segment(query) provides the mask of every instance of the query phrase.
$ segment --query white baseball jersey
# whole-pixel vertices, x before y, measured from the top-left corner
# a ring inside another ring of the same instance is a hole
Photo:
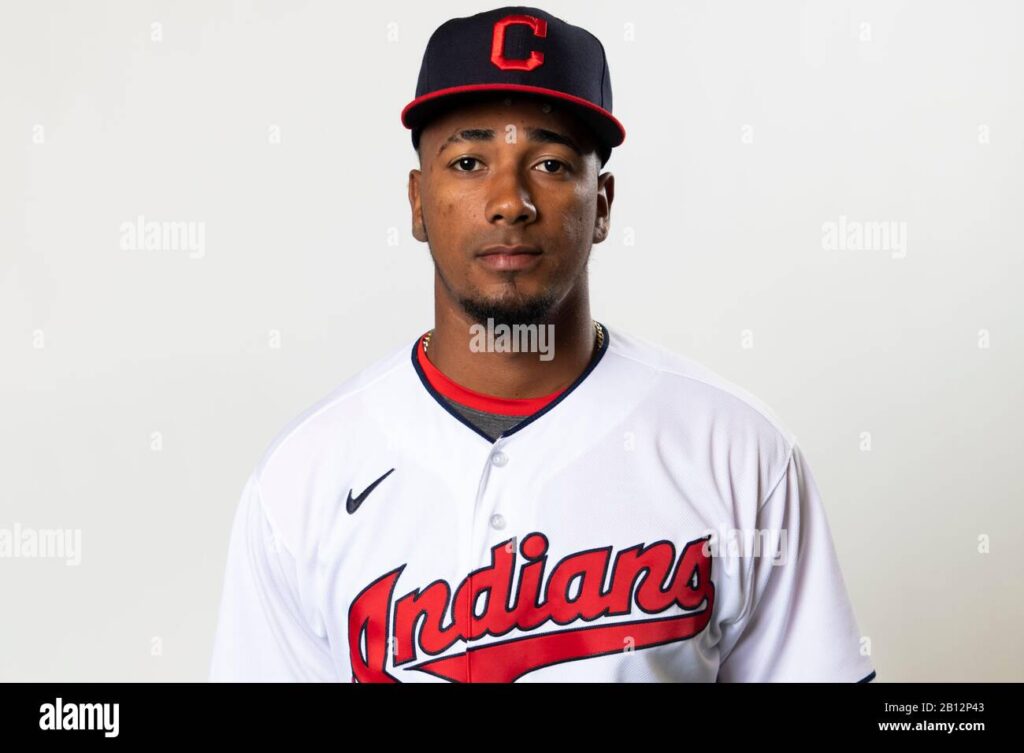
[[[419,366],[420,337],[361,371],[296,418],[273,440],[245,485],[233,524],[210,672],[210,681],[494,682],[603,681],[619,682],[870,681],[876,673],[862,643],[815,481],[794,438],[760,401],[692,360],[607,326],[604,341],[585,372],[556,399],[492,441],[443,401]]]

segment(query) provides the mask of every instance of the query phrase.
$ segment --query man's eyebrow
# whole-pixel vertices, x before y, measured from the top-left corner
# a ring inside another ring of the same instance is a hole
[[[538,143],[556,143],[565,145],[575,151],[578,156],[583,157],[582,151],[575,141],[566,135],[544,128],[526,128],[528,138],[531,142]]]
[[[556,143],[565,145],[574,151],[578,156],[583,157],[582,150],[574,140],[562,133],[543,128],[529,127],[525,129],[529,141],[533,143]],[[490,141],[494,139],[495,133],[493,129],[462,129],[451,135],[441,146],[438,151],[438,156],[452,143],[464,141]]]
[[[443,143],[438,151],[438,157],[450,144],[462,141],[489,141],[494,138],[495,132],[491,129],[462,129],[453,134]]]

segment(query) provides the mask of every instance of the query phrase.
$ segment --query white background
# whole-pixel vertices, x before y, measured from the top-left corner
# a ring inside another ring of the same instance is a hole
[[[385,2],[5,2],[0,18],[0,527],[80,529],[82,564],[28,557],[0,558],[0,679],[24,681],[205,680],[230,524],[245,479],[277,430],[347,377],[433,326],[432,270],[427,247],[412,239],[406,181],[416,157],[398,113],[412,99],[425,41],[439,24],[498,4]],[[610,240],[593,248],[591,291],[594,318],[697,359],[764,400],[795,433],[819,483],[859,625],[869,639],[879,681],[1024,680],[1021,463],[1022,275],[1024,12],[1017,2],[749,2],[548,2],[543,8],[598,35],[608,53],[617,115],[628,134],[605,168],[617,176]],[[139,217],[205,223],[205,252],[123,249],[120,227]],[[907,223],[907,251],[824,249],[823,225],[840,219]]]

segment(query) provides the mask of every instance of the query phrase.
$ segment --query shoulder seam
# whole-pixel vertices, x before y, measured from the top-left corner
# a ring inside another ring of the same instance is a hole
[[[785,462],[784,462],[780,473],[777,479],[771,486],[765,497],[758,505],[756,509],[756,515],[760,515],[763,509],[772,496],[783,479],[786,476],[793,458],[794,450],[797,447],[795,442],[789,446],[787,453]]]
[[[276,540],[282,548],[286,549],[291,557],[295,560],[295,554],[288,545],[263,498],[261,472],[256,472],[253,482],[254,486],[253,491],[255,495],[262,518],[266,521]]]
[[[783,426],[780,419],[775,414],[770,415],[745,396],[703,379],[659,364],[654,364],[624,353],[616,348],[614,352],[620,357],[642,365],[658,373],[667,374],[692,381],[706,386],[739,401],[760,415],[781,438],[787,447],[785,459],[778,477],[770,487],[763,500],[759,502],[755,512],[759,514],[787,473],[797,442],[795,435]],[[647,348],[661,355],[672,355],[672,352],[657,344],[646,342]],[[762,402],[751,393],[747,392],[749,398]],[[746,392],[743,388],[735,385],[737,389]],[[764,409],[771,410],[766,405]]]
[[[667,374],[692,381],[706,386],[741,402],[762,417],[779,435],[790,448],[795,444],[795,439],[791,439],[792,433],[787,429],[783,427],[780,420],[777,416],[766,413],[767,405],[764,410],[742,394],[737,394],[723,387],[696,376],[647,362],[621,352],[616,351],[616,355],[647,367],[658,373]],[[754,398],[753,393],[748,393],[749,397]],[[737,389],[743,390],[736,384]]]
[[[258,506],[258,513],[265,524],[270,529],[277,551],[274,557],[279,568],[281,565],[280,553],[283,549],[292,563],[301,562],[296,552],[291,548],[263,498],[261,479],[258,473],[253,478],[253,488]],[[333,670],[337,673],[337,665],[333,660],[333,655],[325,646],[327,639],[318,635],[309,623],[303,610],[306,606],[299,592],[289,590],[289,596],[292,601],[288,606],[292,616],[310,636],[316,639],[317,648],[328,661]],[[267,546],[266,540],[256,542],[249,540],[249,546]],[[317,603],[310,607],[315,610],[322,616],[322,610]]]
[[[763,509],[781,483],[787,472],[792,459],[795,443],[789,447],[785,462],[779,475],[775,482],[771,485],[762,502],[758,504],[754,518],[754,525],[757,526]],[[760,602],[759,598],[756,604],[752,598],[744,607],[736,619],[737,624],[747,619],[756,609]],[[747,561],[744,576],[748,585],[752,580],[752,574],[755,558],[751,557]]]
[[[342,401],[350,398],[374,386],[381,380],[389,376],[397,369],[402,367],[404,361],[400,360],[395,364],[369,382],[357,388],[342,392],[342,386],[337,387],[293,419],[291,423],[275,436],[265,450],[257,466],[256,472],[261,477],[264,469],[268,462],[285,443],[302,427],[325,411]]]

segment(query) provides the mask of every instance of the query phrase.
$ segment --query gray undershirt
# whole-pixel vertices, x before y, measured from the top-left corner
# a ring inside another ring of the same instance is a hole
[[[480,431],[490,438],[492,442],[496,440],[500,434],[514,427],[530,416],[511,416],[483,411],[463,405],[442,394],[440,396],[455,410]],[[595,347],[595,358],[598,351]]]
[[[493,441],[497,439],[500,434],[510,429],[530,416],[512,416],[487,412],[472,408],[451,400],[447,396],[441,395],[442,398],[468,421]]]

